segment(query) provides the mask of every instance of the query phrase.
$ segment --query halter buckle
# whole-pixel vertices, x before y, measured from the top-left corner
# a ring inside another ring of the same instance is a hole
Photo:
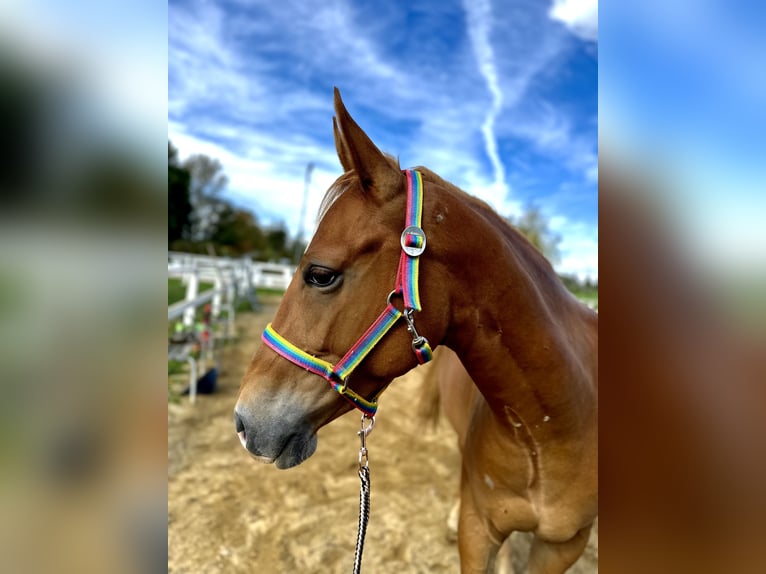
[[[414,257],[418,257],[424,252],[426,245],[426,236],[423,230],[417,226],[408,226],[402,233],[400,240],[403,251],[408,255]]]

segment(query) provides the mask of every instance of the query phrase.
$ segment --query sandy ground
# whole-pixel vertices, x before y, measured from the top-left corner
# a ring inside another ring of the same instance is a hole
[[[242,448],[234,431],[232,413],[241,376],[259,340],[261,331],[277,307],[271,305],[258,314],[241,314],[237,320],[239,342],[223,350],[218,394],[199,397],[194,407],[185,399],[179,404],[168,404],[168,572],[173,574],[254,573],[349,573],[353,567],[360,490],[357,466],[359,415],[348,413],[320,431],[317,452],[303,464],[288,471],[257,463]],[[362,572],[437,573],[459,573],[457,545],[447,536],[446,519],[456,498],[459,473],[459,455],[452,430],[443,421],[437,429],[422,429],[414,413],[413,397],[418,397],[423,370],[417,369],[392,384],[381,399],[375,430],[369,438],[372,502]],[[594,531],[587,551],[570,571],[579,574],[597,572],[598,544]],[[514,563],[521,562],[525,556],[526,539],[514,537]]]

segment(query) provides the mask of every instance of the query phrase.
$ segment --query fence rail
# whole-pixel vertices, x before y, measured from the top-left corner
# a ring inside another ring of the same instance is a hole
[[[168,311],[168,320],[173,320],[182,317],[187,309],[195,309],[211,301],[216,297],[221,297],[224,293],[224,289],[210,289],[190,300],[179,301],[169,306]]]

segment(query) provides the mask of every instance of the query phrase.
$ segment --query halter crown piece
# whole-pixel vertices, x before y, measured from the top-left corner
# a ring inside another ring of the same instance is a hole
[[[402,250],[394,289],[389,295],[385,309],[341,359],[335,365],[311,355],[291,343],[275,331],[270,322],[262,335],[263,342],[279,355],[310,372],[319,375],[328,381],[332,388],[368,417],[373,417],[377,410],[377,397],[368,400],[348,388],[348,377],[403,315],[412,338],[412,348],[420,365],[432,360],[432,350],[426,338],[418,334],[414,326],[413,312],[422,310],[418,285],[419,271],[419,258],[426,248],[426,236],[421,227],[423,198],[422,174],[414,170],[404,170],[407,182],[407,202],[405,228],[401,236]],[[400,311],[392,303],[393,297],[402,297],[404,310]]]

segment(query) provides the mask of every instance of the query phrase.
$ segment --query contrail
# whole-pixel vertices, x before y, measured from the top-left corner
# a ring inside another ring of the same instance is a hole
[[[469,35],[480,72],[485,79],[488,88],[492,96],[492,105],[488,112],[482,125],[482,133],[484,137],[486,153],[490,160],[494,173],[494,187],[507,192],[504,167],[499,156],[494,130],[495,122],[503,103],[503,97],[499,84],[493,49],[489,41],[489,36],[491,20],[491,5],[489,0],[463,0],[463,6],[467,16],[468,28]]]

